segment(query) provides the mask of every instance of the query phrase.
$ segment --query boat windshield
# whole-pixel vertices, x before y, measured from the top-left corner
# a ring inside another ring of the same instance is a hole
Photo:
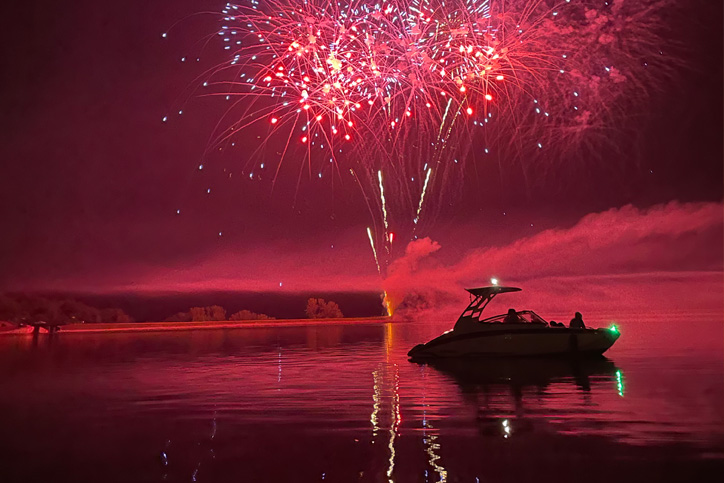
[[[541,317],[532,311],[520,311],[515,313],[518,318],[518,323],[527,323],[548,325],[548,323]],[[505,318],[507,317],[507,314],[501,314],[480,321],[480,323],[503,323]]]

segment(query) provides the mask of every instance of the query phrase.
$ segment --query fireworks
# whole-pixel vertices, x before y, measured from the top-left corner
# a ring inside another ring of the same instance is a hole
[[[641,98],[670,70],[661,58],[660,17],[673,0],[565,0],[558,3],[540,0],[304,0],[249,0],[224,7],[218,37],[228,58],[203,75],[202,93],[234,100],[210,145],[211,149],[232,142],[235,136],[251,126],[266,123],[268,134],[252,163],[264,164],[264,143],[276,135],[286,140],[275,173],[290,151],[305,153],[304,160],[320,174],[331,168],[340,177],[349,170],[363,191],[374,220],[382,218],[377,240],[389,255],[391,226],[413,233],[421,229],[422,220],[432,220],[451,187],[461,182],[467,161],[495,156],[499,162],[522,162],[546,152],[547,164],[582,156],[582,148],[598,149],[636,97]]]

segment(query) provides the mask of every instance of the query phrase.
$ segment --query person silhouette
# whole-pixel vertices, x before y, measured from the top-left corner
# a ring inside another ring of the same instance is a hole
[[[505,323],[519,323],[520,321],[515,309],[511,308],[510,307],[506,316],[503,321]]]
[[[570,322],[569,327],[572,328],[579,328],[584,329],[586,328],[584,323],[582,319],[582,315],[580,312],[576,312],[574,317]]]

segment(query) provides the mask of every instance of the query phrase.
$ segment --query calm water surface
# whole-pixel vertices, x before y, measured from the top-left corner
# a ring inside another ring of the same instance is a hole
[[[112,334],[59,334],[55,339],[8,336],[0,338],[0,481],[146,482],[305,481],[718,481],[724,470],[724,336],[720,319],[650,317],[622,327],[622,337],[604,359],[578,364],[552,360],[494,361],[421,365],[407,361],[408,348],[449,328],[450,322],[418,322],[353,326],[329,326]]]

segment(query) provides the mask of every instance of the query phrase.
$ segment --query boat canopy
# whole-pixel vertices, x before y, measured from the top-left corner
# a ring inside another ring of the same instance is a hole
[[[489,286],[469,289],[465,289],[472,295],[470,303],[461,315],[455,325],[454,330],[459,331],[463,331],[471,328],[470,324],[478,321],[484,309],[491,300],[497,295],[502,293],[515,292],[521,291],[521,288],[500,286]]]
[[[483,287],[466,289],[468,292],[476,297],[481,297],[486,298],[494,293],[496,295],[501,293],[522,291],[522,289],[514,287],[496,286],[486,286],[488,287]]]

